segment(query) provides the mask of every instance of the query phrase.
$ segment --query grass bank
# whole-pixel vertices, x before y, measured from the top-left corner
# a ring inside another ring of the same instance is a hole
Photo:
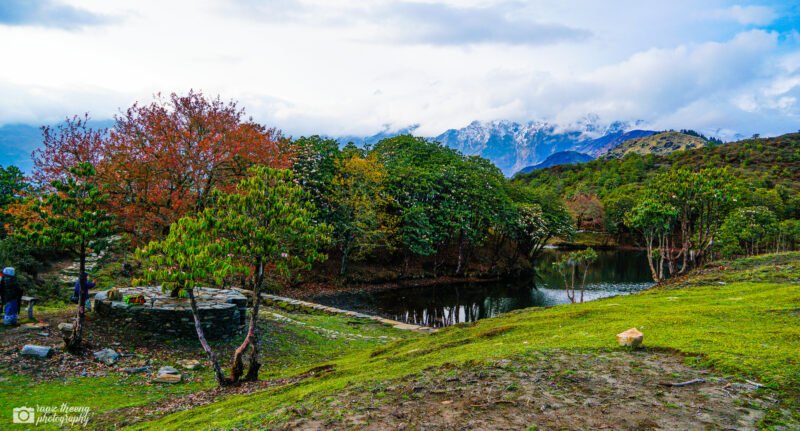
[[[416,374],[427,369],[502,359],[555,349],[579,352],[616,352],[615,334],[634,326],[645,332],[645,346],[652,351],[679,354],[693,367],[713,369],[734,379],[759,381],[773,391],[773,395],[784,401],[774,409],[796,411],[800,384],[800,281],[797,276],[800,265],[800,252],[730,262],[700,273],[694,283],[690,277],[674,284],[629,296],[610,298],[584,304],[522,310],[472,324],[448,328],[433,335],[408,338],[325,362],[334,370],[323,376],[248,395],[236,396],[202,407],[169,415],[158,420],[135,425],[134,429],[248,429],[281,424],[294,415],[291,406],[313,403],[352,387],[374,385]],[[785,418],[776,413],[767,415],[763,426],[779,425]]]

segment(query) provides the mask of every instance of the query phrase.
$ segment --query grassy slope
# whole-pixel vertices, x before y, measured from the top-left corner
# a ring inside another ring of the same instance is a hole
[[[29,376],[14,374],[0,367],[0,412],[6,412],[9,419],[12,408],[23,406],[60,406],[63,402],[73,406],[88,406],[95,417],[119,416],[117,410],[129,407],[142,406],[214,387],[214,378],[207,366],[199,371],[183,371],[185,382],[178,385],[151,384],[148,377],[140,375],[130,376],[108,367],[108,375],[103,377],[74,377],[52,380],[36,380]],[[294,323],[287,324],[271,320],[261,325],[265,341],[262,347],[262,379],[275,379],[298,374],[308,369],[308,364],[318,363],[358,351],[371,350],[377,346],[385,345],[388,341],[380,338],[401,339],[410,335],[409,331],[402,331],[360,319],[322,314],[289,313],[283,310],[270,310],[292,319]],[[172,357],[170,351],[171,342],[152,350],[147,357],[154,361],[154,369],[161,365],[176,365],[176,358]],[[184,341],[192,357],[201,359],[205,356],[196,341]],[[7,425],[12,429],[26,429],[22,426],[11,425],[0,416],[0,430]],[[122,367],[135,365],[123,360],[118,366]],[[361,334],[364,338],[346,337],[347,334]],[[37,429],[55,428],[40,424]],[[327,331],[335,331],[333,336]]]
[[[664,132],[649,136],[629,140],[608,151],[603,157],[607,159],[620,158],[633,153],[644,155],[650,154],[661,155],[669,154],[674,151],[679,151],[704,147],[707,143],[704,139],[694,136],[687,135],[679,132]]]
[[[769,256],[737,262],[721,272],[701,275],[701,285],[685,280],[678,284],[624,297],[611,298],[585,304],[518,311],[497,318],[483,320],[473,325],[449,328],[431,336],[422,336],[398,341],[371,351],[362,351],[330,362],[337,370],[327,376],[245,396],[237,396],[203,407],[174,414],[153,422],[137,425],[136,429],[206,429],[255,428],[281,420],[285,416],[284,409],[301,400],[314,401],[350,385],[403,377],[433,366],[506,357],[525,352],[550,349],[598,350],[617,349],[614,334],[635,326],[645,333],[645,344],[652,349],[674,350],[687,355],[687,361],[698,366],[710,366],[743,378],[755,379],[771,386],[796,403],[800,382],[800,310],[800,252],[778,256]],[[757,282],[747,281],[748,276]]]

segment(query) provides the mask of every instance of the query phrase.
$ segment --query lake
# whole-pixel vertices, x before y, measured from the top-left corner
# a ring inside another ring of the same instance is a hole
[[[544,252],[537,265],[538,273],[536,278],[508,281],[465,283],[418,287],[401,288],[375,292],[345,293],[315,297],[313,301],[334,307],[379,315],[403,322],[436,327],[447,326],[462,322],[469,322],[517,309],[548,306],[569,303],[560,274],[552,269],[552,263],[565,251],[549,249]],[[601,250],[587,277],[587,287],[584,297],[585,301],[640,291],[653,285],[644,252],[623,250]]]

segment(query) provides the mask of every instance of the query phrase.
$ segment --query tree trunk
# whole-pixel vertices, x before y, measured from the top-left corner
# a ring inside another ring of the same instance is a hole
[[[584,268],[584,270],[581,285],[581,289],[580,302],[583,303],[584,301],[584,295],[586,279],[588,273],[589,265],[587,264]]]
[[[85,294],[86,285],[86,281],[83,276],[86,266],[86,245],[82,240],[79,251],[79,288],[77,314],[71,336],[65,342],[66,346],[64,347],[69,351],[76,351],[81,347],[83,326],[85,319],[85,304],[88,298]]]
[[[254,291],[253,308],[247,334],[241,345],[235,350],[231,364],[231,384],[237,384],[240,380],[244,371],[243,356],[248,347],[253,347],[254,353],[250,358],[247,380],[257,380],[259,365],[255,344],[257,337],[257,325],[260,302],[260,294],[263,283],[264,273],[263,262],[259,259],[257,266],[258,270]]]
[[[205,337],[200,318],[195,297],[192,289],[187,289],[196,330],[199,340],[203,349],[206,353],[212,365],[218,385],[221,387],[227,386],[228,382],[223,374],[216,356],[207,341]]]
[[[343,277],[346,273],[347,269],[348,258],[350,250],[350,245],[351,241],[349,238],[344,245],[342,251],[342,255],[340,264],[340,268],[339,275]]]
[[[463,229],[459,234],[458,257],[457,265],[455,275],[461,275],[464,270],[464,234]]]
[[[652,277],[655,283],[659,282],[658,274],[654,265],[653,258],[653,237],[651,236],[646,239],[647,243],[646,246],[646,250],[648,262],[651,272]]]

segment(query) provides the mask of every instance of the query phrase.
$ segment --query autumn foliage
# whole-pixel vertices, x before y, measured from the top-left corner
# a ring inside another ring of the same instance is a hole
[[[145,105],[135,104],[115,119],[114,125],[109,131],[92,129],[87,126],[88,116],[71,118],[56,129],[43,128],[43,148],[34,154],[36,180],[45,185],[64,176],[70,167],[85,161],[96,166],[98,183],[109,196],[108,211],[114,215],[121,230],[129,234],[134,244],[141,244],[165,234],[169,225],[185,215],[203,209],[208,203],[213,189],[229,190],[243,177],[254,163],[280,169],[290,167],[291,151],[278,130],[266,128],[246,117],[244,111],[234,102],[225,102],[218,98],[208,98],[199,92],[191,91],[186,95],[157,96],[152,103]]]

